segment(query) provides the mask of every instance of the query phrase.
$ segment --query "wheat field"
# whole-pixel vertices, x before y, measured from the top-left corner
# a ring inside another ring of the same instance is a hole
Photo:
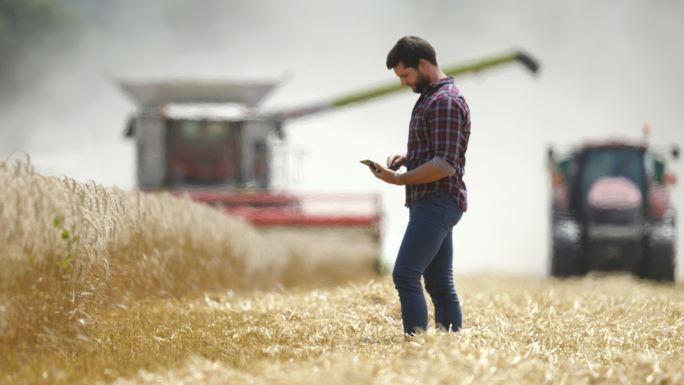
[[[0,384],[377,384],[684,384],[684,285],[658,285],[623,276],[594,276],[570,280],[480,275],[455,277],[464,313],[464,327],[460,332],[448,334],[432,330],[412,338],[403,337],[397,297],[389,277],[376,275],[360,255],[377,252],[366,247],[353,247],[349,240],[309,239],[260,233],[246,223],[189,200],[168,195],[149,195],[40,175],[26,161],[0,166]]]

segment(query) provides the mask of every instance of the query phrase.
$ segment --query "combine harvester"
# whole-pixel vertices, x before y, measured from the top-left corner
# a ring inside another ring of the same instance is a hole
[[[553,149],[549,149],[548,156],[552,185],[551,220],[551,241],[550,272],[552,276],[561,277],[583,275],[591,271],[626,271],[638,277],[659,281],[675,281],[676,243],[676,212],[670,201],[670,191],[676,181],[676,176],[667,168],[668,154],[673,159],[679,158],[679,148],[673,145],[669,151],[659,150],[648,144],[648,127],[645,127],[645,141],[636,143],[623,140],[615,140],[582,144],[563,156],[558,156]]]
[[[402,88],[398,81],[365,90],[329,101],[281,111],[268,112],[257,108],[259,101],[276,86],[274,82],[237,82],[174,80],[159,82],[121,82],[122,89],[138,104],[138,110],[129,121],[124,135],[135,140],[137,160],[137,185],[144,191],[167,191],[209,204],[249,221],[263,232],[293,234],[301,233],[316,234],[308,242],[337,238],[343,248],[364,243],[371,246],[363,263],[373,270],[381,266],[381,237],[382,201],[378,194],[342,194],[310,195],[272,190],[274,145],[283,141],[285,137],[283,126],[286,121],[399,92]],[[444,73],[454,76],[477,72],[519,61],[534,74],[538,68],[537,62],[523,52],[511,52],[464,64],[444,67]]]

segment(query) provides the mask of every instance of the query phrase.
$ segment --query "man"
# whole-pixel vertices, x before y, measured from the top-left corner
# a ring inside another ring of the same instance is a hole
[[[387,160],[387,168],[375,163],[370,167],[375,176],[387,183],[406,186],[406,205],[410,211],[409,222],[393,269],[393,279],[400,298],[403,325],[405,333],[410,335],[427,329],[427,307],[420,281],[422,275],[435,308],[436,328],[455,332],[461,327],[462,319],[460,304],[453,283],[452,260],[452,228],[456,225],[467,208],[466,187],[463,181],[465,157],[470,131],[470,115],[468,105],[451,78],[446,76],[438,66],[434,48],[425,40],[411,35],[400,39],[387,55],[387,69],[393,69],[403,84],[420,94],[412,113],[409,129],[407,153],[391,155]],[[394,172],[403,165],[408,169],[405,173]]]

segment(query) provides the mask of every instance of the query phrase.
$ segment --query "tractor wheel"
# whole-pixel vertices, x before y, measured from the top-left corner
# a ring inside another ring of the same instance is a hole
[[[673,214],[669,221],[658,222],[654,223],[649,234],[647,258],[644,265],[643,278],[650,279],[655,281],[674,282],[675,278],[676,252],[675,246],[676,242],[676,216]]]
[[[550,272],[552,277],[566,277],[577,276],[585,274],[579,246],[575,244],[567,244],[553,241]]]
[[[675,261],[674,244],[652,244],[649,250],[648,257],[645,265],[644,278],[656,281],[670,282],[674,282],[675,278]]]

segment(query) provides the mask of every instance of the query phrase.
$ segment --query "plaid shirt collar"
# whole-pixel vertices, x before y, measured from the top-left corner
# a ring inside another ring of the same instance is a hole
[[[423,91],[422,94],[425,95],[431,94],[443,86],[449,84],[453,84],[454,81],[453,77],[448,76],[434,81],[428,84]]]

